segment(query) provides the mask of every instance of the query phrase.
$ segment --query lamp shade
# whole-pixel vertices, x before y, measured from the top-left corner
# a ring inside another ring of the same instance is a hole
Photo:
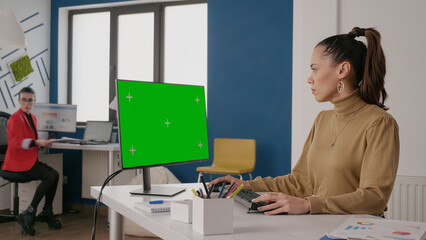
[[[8,10],[0,10],[0,48],[11,48],[9,49],[25,48],[27,45],[24,33],[20,25],[17,21],[13,12]]]

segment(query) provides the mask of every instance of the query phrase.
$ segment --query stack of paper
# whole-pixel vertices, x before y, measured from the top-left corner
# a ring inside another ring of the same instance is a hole
[[[378,218],[363,218],[351,217],[334,229],[334,230],[327,234],[327,237],[331,238],[356,239],[399,240],[425,240],[426,236],[426,223],[420,222],[390,220]]]
[[[148,202],[138,202],[134,204],[135,208],[136,208],[139,210],[156,213],[157,212],[170,212],[170,206],[171,206],[170,202],[167,201],[160,204],[152,204]]]

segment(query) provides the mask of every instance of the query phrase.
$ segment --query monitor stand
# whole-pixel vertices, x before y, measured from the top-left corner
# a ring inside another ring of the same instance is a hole
[[[170,197],[182,192],[185,191],[185,188],[174,187],[162,186],[151,186],[150,179],[150,171],[148,167],[144,167],[142,175],[143,175],[143,188],[130,192],[131,194],[136,195],[145,195],[162,196],[166,196]]]

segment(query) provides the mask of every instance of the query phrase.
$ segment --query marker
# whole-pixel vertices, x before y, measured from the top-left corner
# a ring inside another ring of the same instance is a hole
[[[170,200],[153,200],[148,202],[150,203],[148,204],[162,204],[166,202],[174,202]],[[191,199],[184,199],[182,200],[174,200],[177,201],[188,201]]]
[[[221,196],[226,185],[226,181],[225,183],[224,181],[220,190],[220,192],[218,196],[218,198],[221,198]]]
[[[241,184],[240,184],[236,190],[229,196],[229,198],[233,198],[243,187],[245,185]]]
[[[193,188],[192,190],[193,194],[198,197],[199,197],[199,196],[195,190]]]
[[[227,195],[231,190],[234,186],[235,184],[235,182],[231,183],[231,185],[227,188],[226,192],[223,193],[222,197],[225,198],[226,198]]]
[[[205,190],[206,196],[208,193],[208,189],[206,183],[202,174],[201,173],[200,178],[203,184]]]
[[[231,187],[233,188],[229,188],[231,189],[229,190],[228,191],[224,197],[225,198],[229,197],[239,186],[239,184],[233,184],[235,185]]]

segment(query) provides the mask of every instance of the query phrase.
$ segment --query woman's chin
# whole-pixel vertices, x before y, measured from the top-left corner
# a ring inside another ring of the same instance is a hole
[[[316,101],[321,103],[327,101],[325,99],[318,96],[315,96],[315,99]]]

